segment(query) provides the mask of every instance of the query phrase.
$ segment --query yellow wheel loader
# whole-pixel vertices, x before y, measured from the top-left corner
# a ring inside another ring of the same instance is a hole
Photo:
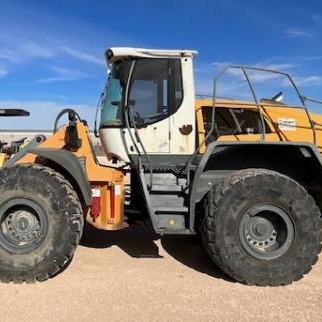
[[[0,280],[6,282],[30,282],[46,280],[61,271],[71,258],[81,238],[85,220],[97,229],[118,230],[128,227],[127,219],[140,212],[157,234],[200,235],[209,256],[223,271],[239,282],[260,285],[284,285],[299,279],[310,270],[317,260],[321,247],[322,166],[320,152],[322,141],[322,118],[309,112],[306,105],[309,99],[303,97],[288,74],[244,66],[230,66],[214,79],[214,96],[210,99],[195,99],[193,72],[193,59],[198,52],[187,50],[158,50],[131,48],[110,48],[105,53],[110,72],[100,101],[101,115],[99,125],[95,124],[95,133],[99,137],[110,165],[102,166],[96,159],[90,139],[87,123],[72,109],[63,110],[56,118],[53,135],[47,138],[40,135],[13,156],[0,171]],[[249,74],[261,71],[284,77],[289,81],[301,104],[297,106],[284,104],[280,92],[268,98],[258,96]],[[253,100],[223,98],[217,96],[217,85],[224,74],[234,74],[236,70],[240,71],[249,87]],[[61,117],[68,114],[68,124],[58,128]]]

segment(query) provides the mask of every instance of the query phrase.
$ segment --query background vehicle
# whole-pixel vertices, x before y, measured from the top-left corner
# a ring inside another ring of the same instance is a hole
[[[216,85],[227,69],[215,79],[213,100],[195,100],[192,61],[197,52],[185,50],[172,51],[125,48],[111,48],[105,53],[111,71],[108,82],[101,97],[101,114],[99,134],[106,155],[114,165],[108,166],[98,164],[91,145],[87,124],[71,109],[63,110],[55,120],[54,134],[46,139],[42,137],[37,138],[37,144],[21,149],[0,172],[0,277],[2,281],[28,282],[44,280],[60,271],[70,259],[81,237],[84,219],[98,229],[115,230],[127,227],[127,218],[141,213],[140,219],[148,219],[157,235],[174,234],[193,235],[199,232],[207,251],[214,262],[234,279],[247,284],[270,285],[287,284],[302,277],[316,261],[321,247],[321,162],[319,148],[321,137],[318,122],[320,117],[309,113],[304,99],[288,74],[249,67],[233,66],[229,68],[241,70],[249,86],[254,101],[217,98]],[[258,98],[248,75],[249,71],[271,72],[288,78],[303,106],[284,105],[281,101],[282,92],[267,99]],[[66,126],[58,128],[59,120],[64,114],[68,114],[69,120]],[[124,179],[130,174],[130,184]],[[125,217],[125,205],[129,208]]]
[[[15,141],[9,143],[0,141],[0,167],[2,167],[7,161],[10,157],[12,155],[18,153],[19,149],[24,142],[25,140],[23,137],[21,140]],[[25,116],[29,116],[29,112],[19,109],[0,109],[0,117]]]

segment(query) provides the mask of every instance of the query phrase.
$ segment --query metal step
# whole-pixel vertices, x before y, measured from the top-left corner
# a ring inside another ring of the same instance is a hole
[[[186,178],[180,178],[175,175],[176,174],[170,173],[153,173],[152,176],[153,186],[162,185],[185,186],[187,181]],[[147,183],[151,182],[150,181],[150,174],[145,174],[145,178]]]
[[[162,211],[158,213],[155,209],[155,214],[157,221],[159,230],[165,230],[163,229],[175,231],[176,230],[185,230],[186,228],[187,214],[189,213],[185,212],[184,212],[180,209],[174,209],[178,212],[171,211],[173,212],[165,211],[165,209],[159,209],[158,211]]]
[[[156,214],[163,214],[161,213],[167,214],[184,213],[188,213],[188,207],[157,207],[153,209]]]
[[[166,185],[154,184],[150,190],[149,188],[150,193],[157,192],[170,192],[168,193],[175,192],[180,192],[184,191],[184,186],[178,185]]]
[[[177,235],[196,235],[196,233],[195,231],[191,231],[187,229],[174,229],[162,228],[164,229],[160,229],[160,234],[163,235],[172,235],[170,234]]]
[[[151,202],[151,206],[155,209],[166,207],[170,210],[176,208],[185,206],[185,201],[186,203],[187,196],[186,192],[182,190],[182,186],[176,185],[155,185],[152,190],[149,190],[149,195]],[[170,212],[171,213],[174,211]]]

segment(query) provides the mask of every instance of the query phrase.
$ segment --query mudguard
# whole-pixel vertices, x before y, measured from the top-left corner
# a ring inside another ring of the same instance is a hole
[[[60,149],[31,147],[30,149],[22,149],[15,157],[14,163],[16,162],[24,156],[29,153],[45,158],[57,164],[67,171],[77,184],[81,192],[86,205],[89,206],[91,205],[91,187],[88,180],[87,180],[85,171],[82,167],[78,159],[74,154],[69,151]],[[6,166],[12,165],[12,163],[7,162]]]

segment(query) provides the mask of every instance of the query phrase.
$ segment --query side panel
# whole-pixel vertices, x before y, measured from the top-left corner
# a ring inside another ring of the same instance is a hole
[[[101,142],[106,155],[116,156],[125,162],[130,162],[129,155],[137,155],[136,146],[141,153],[143,153],[142,147],[136,137],[134,129],[132,127],[131,132],[127,129],[111,128],[100,128],[100,134]],[[169,154],[170,150],[170,144],[169,137],[170,139],[169,126],[169,118],[154,124],[138,130],[139,135],[142,142],[147,153],[152,154]]]
[[[128,156],[128,152],[126,148],[125,140],[129,140],[129,138],[125,139],[125,137],[129,137],[128,132],[126,129],[114,128],[101,128],[99,131],[100,140],[106,155],[111,156],[115,155],[116,156],[126,163],[130,161]]]
[[[170,135],[169,122],[169,118],[168,118],[143,128],[138,129],[138,133],[141,139],[147,153],[151,153],[152,154],[157,153],[161,154],[164,153],[166,154],[170,152]]]
[[[312,127],[309,119],[306,113],[305,109],[301,108],[266,106],[264,106],[263,109],[266,114],[269,118],[276,130],[281,136],[283,141],[296,142],[301,142],[301,141],[314,143],[314,139]]]
[[[37,156],[44,157],[43,162],[68,178],[73,185],[78,193],[83,196],[84,201],[87,206],[92,206],[87,214],[86,219],[90,224],[100,229],[117,230],[125,227],[124,222],[124,172],[120,169],[101,165],[97,162],[89,136],[89,130],[82,122],[78,122],[77,127],[78,139],[82,140],[80,148],[73,148],[73,151],[65,150],[68,146],[68,127],[62,127],[58,131],[36,147],[28,149],[23,149],[16,155],[21,157],[16,163],[33,163],[42,162],[42,158],[37,159]],[[93,205],[92,192],[92,188],[97,192],[95,205]]]

